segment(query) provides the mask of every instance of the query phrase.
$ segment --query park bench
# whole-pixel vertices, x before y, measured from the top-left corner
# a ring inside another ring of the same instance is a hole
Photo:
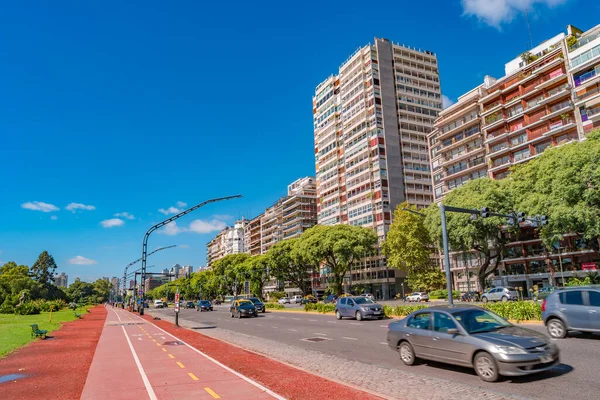
[[[33,324],[31,325],[32,331],[31,333],[32,337],[41,337],[39,338],[44,339],[46,338],[47,330],[40,330],[37,324]]]
[[[81,319],[82,317],[82,315],[77,313],[74,309],[74,314],[77,319]]]

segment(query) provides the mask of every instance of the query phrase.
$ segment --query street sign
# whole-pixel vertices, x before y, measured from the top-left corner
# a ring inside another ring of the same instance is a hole
[[[595,262],[589,262],[587,263],[582,263],[582,270],[595,270],[597,269],[596,264]]]
[[[176,293],[175,296],[175,312],[178,313],[179,313],[179,293]]]

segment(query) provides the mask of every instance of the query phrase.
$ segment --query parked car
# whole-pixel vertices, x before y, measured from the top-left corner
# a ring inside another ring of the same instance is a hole
[[[336,303],[338,299],[338,296],[336,295],[327,295],[323,300],[323,301],[325,304],[332,303]]]
[[[552,286],[548,287],[545,287],[538,290],[537,299],[539,300],[543,300],[547,298],[547,297],[558,289],[560,289],[559,288]]]
[[[490,311],[482,308],[472,306],[456,307],[438,306],[416,311],[404,319],[390,324],[388,329],[387,342],[390,347],[399,352],[401,361],[407,365],[413,365],[418,358],[473,368],[481,379],[488,382],[497,381],[500,376],[520,376],[545,371],[559,363],[559,349],[544,335],[532,330],[513,325]]]
[[[427,302],[429,301],[429,297],[427,293],[425,292],[415,292],[406,297],[405,301],[412,302],[419,302],[423,301]]]
[[[600,287],[590,286],[580,286],[561,289],[550,294],[542,303],[542,318],[547,328],[549,335],[554,338],[564,338],[569,332],[574,330],[586,333],[589,332],[600,332]]]
[[[312,295],[307,295],[301,300],[301,304],[306,304],[313,303],[313,304],[318,302],[317,298]]]
[[[213,311],[213,307],[210,301],[208,300],[199,300],[197,306],[197,311]]]
[[[253,303],[255,307],[257,312],[260,312],[265,313],[265,306],[263,302],[258,298],[254,297],[248,299]]]
[[[347,317],[355,318],[359,321],[366,318],[372,318],[381,319],[385,316],[381,305],[363,296],[356,296],[352,297],[341,297],[336,304],[335,314],[338,320]]]
[[[185,304],[185,308],[188,309],[194,309],[195,307],[195,303],[192,301],[187,301]]]
[[[161,308],[165,307],[165,306],[162,300],[154,300],[154,307],[157,308]]]
[[[481,296],[481,301],[485,303],[489,301],[500,301],[505,302],[510,300],[515,301],[519,299],[517,291],[512,287],[496,287],[484,292]]]
[[[300,304],[302,302],[303,296],[299,295],[295,295],[290,298],[290,304]]]
[[[478,292],[472,291],[467,291],[469,292],[462,293],[461,296],[461,301],[466,302],[478,301],[480,300],[480,296]]]
[[[252,302],[248,300],[234,300],[230,307],[230,313],[232,318],[236,317],[240,318],[244,316],[252,316],[257,317],[258,315],[256,308]]]
[[[286,297],[283,297],[278,300],[279,305],[280,304],[290,304],[290,299]]]
[[[375,297],[371,293],[368,293],[360,295],[363,296],[371,300],[371,301],[375,301]]]

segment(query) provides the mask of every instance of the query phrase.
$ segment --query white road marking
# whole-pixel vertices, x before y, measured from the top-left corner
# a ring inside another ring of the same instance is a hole
[[[291,318],[294,320],[301,320],[298,318]]]
[[[326,334],[322,333],[313,333],[316,335],[323,336],[328,336]]]
[[[260,324],[256,324],[261,327],[264,325]]]
[[[313,322],[318,322],[318,321],[313,319],[309,319],[308,321]]]
[[[356,338],[346,337],[342,337],[343,339],[352,340],[359,340]]]
[[[386,342],[380,342],[380,344],[385,345],[389,344]]]
[[[350,324],[353,325],[364,325],[361,323],[355,323],[351,322]]]
[[[284,319],[285,319],[285,317],[279,317],[277,318]]]
[[[380,325],[380,327],[384,327],[386,328],[389,326],[387,325]]]
[[[140,336],[138,339],[139,340],[141,340],[139,341],[143,340]]]
[[[149,323],[169,336],[182,343],[189,348],[209,360],[213,362],[227,371],[237,376],[252,385],[256,387],[260,390],[270,395],[278,400],[286,400],[285,398],[268,389],[260,384],[247,377],[240,373],[228,367],[211,357],[199,350],[159,327],[152,323],[148,322]],[[151,400],[156,400],[156,395],[151,396]],[[141,317],[135,316],[145,322]]]
[[[334,324],[338,322],[334,321],[327,321],[327,323],[333,323]]]
[[[274,329],[278,329],[278,327],[276,326],[271,327]]]
[[[296,332],[299,330],[293,329],[287,329],[290,331]]]

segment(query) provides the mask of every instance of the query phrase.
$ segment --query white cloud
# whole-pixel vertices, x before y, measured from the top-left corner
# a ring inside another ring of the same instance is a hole
[[[179,227],[175,221],[169,223],[161,230],[158,232],[160,233],[172,236],[176,235],[183,232],[191,232],[200,234],[204,234],[217,231],[224,229],[227,225],[225,222],[213,219],[209,221],[199,220],[195,220],[190,223],[189,227]]]
[[[131,214],[127,212],[123,212],[121,213],[117,213],[113,215],[116,217],[120,217],[125,218],[131,220],[135,219],[134,215]]]
[[[462,0],[464,15],[477,17],[481,21],[490,26],[498,28],[504,23],[510,23],[519,13],[523,13],[527,9],[531,12],[536,5],[542,5],[550,8],[554,8],[567,2],[569,0]]]
[[[449,107],[455,103],[455,102],[448,97],[449,96],[443,95],[442,96],[442,103],[443,109],[445,109]]]
[[[176,206],[182,208],[187,206],[187,203],[181,201],[177,201],[176,204]]]
[[[69,264],[76,265],[88,265],[97,264],[97,261],[78,255],[68,260]]]
[[[90,211],[96,209],[96,207],[92,205],[87,205],[79,203],[69,203],[65,208],[66,210],[71,211],[74,213],[78,210],[86,210]]]
[[[219,231],[225,228],[227,225],[225,222],[214,219],[210,221],[196,220],[191,222],[189,227],[189,231],[202,234],[211,232],[215,231]]]
[[[157,211],[161,212],[161,213],[166,215],[173,214],[177,214],[181,212],[181,210],[175,207],[172,206],[167,209],[164,209],[162,208]]]
[[[120,226],[124,225],[125,222],[122,220],[118,218],[112,218],[114,219],[110,219],[101,221],[101,225],[105,228],[117,227]]]
[[[50,212],[57,211],[60,209],[59,208],[52,204],[45,203],[43,202],[34,201],[32,202],[28,202],[21,204],[21,207],[25,209],[46,212]]]
[[[49,218],[52,220],[57,220],[58,218],[58,216],[54,215],[53,215]]]

